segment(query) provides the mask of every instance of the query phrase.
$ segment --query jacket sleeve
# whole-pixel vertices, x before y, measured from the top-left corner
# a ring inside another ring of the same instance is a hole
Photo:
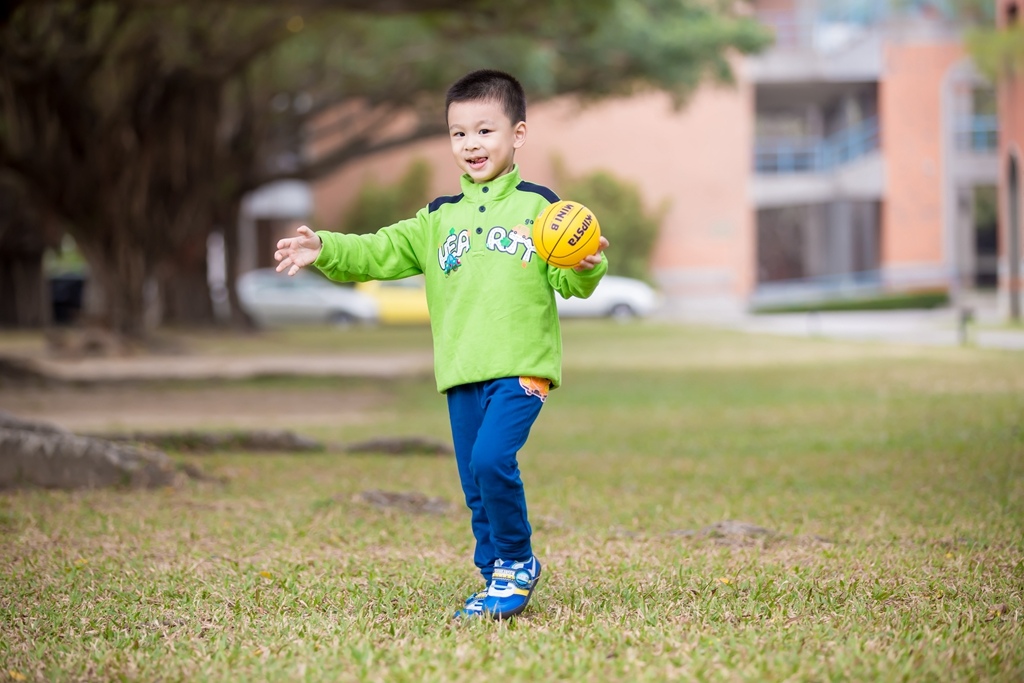
[[[601,279],[608,270],[608,259],[602,252],[602,262],[592,269],[578,272],[570,268],[560,268],[548,265],[548,279],[553,289],[557,291],[565,298],[572,296],[585,299],[593,293]]]
[[[330,279],[340,281],[393,280],[421,273],[424,266],[422,246],[429,234],[429,213],[425,207],[413,217],[383,228],[372,234],[360,235],[339,233],[328,231],[317,231],[323,246],[314,266]]]

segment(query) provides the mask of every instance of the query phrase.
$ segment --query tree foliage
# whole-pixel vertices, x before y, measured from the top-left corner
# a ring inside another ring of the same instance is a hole
[[[1003,22],[997,21],[995,3],[990,0],[953,0],[952,12],[957,22],[966,27],[965,43],[973,61],[980,71],[994,83],[1005,77],[1011,77],[1024,73],[1024,27],[1018,21],[1012,26],[1008,19]]]
[[[418,159],[411,164],[404,175],[394,184],[385,184],[371,179],[363,185],[352,204],[344,214],[337,228],[338,232],[365,234],[412,216],[430,200],[429,194],[431,175],[431,165],[424,160]]]
[[[218,9],[205,12],[212,28],[200,31],[195,17],[177,8],[158,10],[108,4],[42,3],[22,4],[3,26],[0,41],[0,164],[24,186],[35,203],[60,219],[89,263],[92,283],[103,296],[105,324],[129,336],[141,336],[146,312],[159,302],[145,294],[149,284],[180,276],[186,299],[201,307],[201,314],[211,315],[208,292],[190,290],[190,271],[205,281],[205,243],[212,224],[229,220],[230,200],[238,195],[239,173],[228,170],[231,164],[252,161],[242,130],[225,128],[221,90],[248,58],[222,45],[224,29],[215,20]],[[249,47],[270,44],[275,37],[267,21],[252,13]]]
[[[289,42],[257,66],[265,93],[257,99],[277,98],[280,102],[303,103],[280,111],[279,128],[289,141],[304,141],[305,162],[282,171],[285,175],[314,178],[356,158],[446,131],[442,103],[446,86],[468,70],[486,67],[504,69],[517,74],[533,101],[570,93],[591,100],[654,88],[670,92],[680,106],[703,80],[730,81],[729,55],[755,51],[767,44],[767,33],[752,20],[732,14],[724,3],[706,3],[695,0],[564,0],[553,3],[521,3],[521,10],[512,13],[503,3],[485,3],[501,9],[490,13],[411,14],[399,17],[359,16],[302,25],[301,38]]]
[[[595,214],[601,227],[601,232],[614,246],[614,258],[609,259],[609,273],[651,281],[650,261],[660,228],[670,204],[666,199],[654,211],[644,207],[642,193],[637,185],[620,179],[606,171],[597,171],[578,177],[570,176],[561,161],[556,159],[556,188],[561,197],[581,202]]]
[[[247,192],[278,177],[315,179],[359,158],[444,131],[441,95],[448,84],[470,68],[504,68],[519,75],[533,100],[570,93],[593,99],[655,87],[670,92],[680,105],[703,79],[729,79],[728,55],[756,50],[767,43],[767,34],[735,5],[719,0],[558,0],[552,2],[419,0],[218,3],[160,0],[31,1],[10,3],[0,15],[0,170],[16,180],[31,202],[60,218],[88,261],[106,324],[122,334],[143,336],[145,316],[156,307],[171,321],[193,322],[213,319],[206,284],[205,244],[211,230],[224,230],[232,274],[238,204]]]
[[[974,63],[992,82],[998,82],[1001,78],[1010,77],[1024,73],[1024,26],[1019,25],[1014,27],[1001,28],[987,27],[975,27],[967,33],[966,42]]]

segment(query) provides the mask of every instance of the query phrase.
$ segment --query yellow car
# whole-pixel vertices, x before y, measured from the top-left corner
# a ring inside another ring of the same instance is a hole
[[[429,316],[423,275],[418,275],[399,280],[359,282],[355,286],[356,290],[368,296],[377,302],[379,310],[378,319],[381,324],[420,324],[429,322]]]

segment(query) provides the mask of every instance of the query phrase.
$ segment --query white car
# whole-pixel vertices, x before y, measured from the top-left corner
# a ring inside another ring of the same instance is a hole
[[[292,277],[271,269],[259,269],[243,274],[238,281],[238,293],[242,307],[260,326],[278,326],[296,324],[329,324],[345,326],[357,323],[376,323],[378,319],[378,306],[375,300],[351,286],[335,283],[315,273],[301,271]]]
[[[647,316],[659,306],[659,297],[656,291],[643,281],[619,276],[606,275],[602,279],[593,294],[587,299],[572,297],[566,300],[556,293],[556,302],[560,317],[610,317],[621,320]]]

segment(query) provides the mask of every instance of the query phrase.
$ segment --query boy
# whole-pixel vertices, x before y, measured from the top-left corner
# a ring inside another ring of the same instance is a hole
[[[298,229],[298,236],[279,241],[275,255],[278,270],[292,275],[310,263],[334,280],[396,279],[424,273],[432,328],[437,387],[447,398],[457,466],[476,542],[474,560],[486,583],[485,589],[469,597],[455,617],[489,616],[500,620],[525,610],[542,569],[533,553],[525,497],[517,457],[550,389],[561,382],[561,341],[554,292],[586,298],[593,292],[608,266],[601,252],[609,245],[603,237],[599,253],[585,258],[573,270],[551,267],[536,255],[530,235],[534,218],[557,197],[551,190],[521,180],[513,155],[526,141],[526,102],[522,87],[514,77],[500,71],[478,70],[460,78],[446,93],[446,114],[453,157],[461,171],[462,194],[437,198],[413,217],[364,236]]]

